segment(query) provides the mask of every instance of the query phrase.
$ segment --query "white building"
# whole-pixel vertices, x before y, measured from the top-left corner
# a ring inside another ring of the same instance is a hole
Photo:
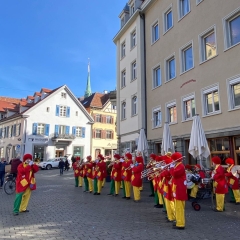
[[[71,155],[83,157],[90,155],[91,143],[91,131],[93,120],[86,110],[66,85],[53,90],[42,89],[40,93],[35,93],[33,97],[29,96],[26,99],[22,100],[11,109],[5,109],[5,113],[0,107],[2,118],[0,121],[0,155],[8,160],[19,155],[21,156],[26,153],[31,153],[35,159],[45,160],[50,158]]]
[[[118,143],[120,147],[120,152],[124,151],[124,149],[129,149],[132,153],[136,148],[136,140],[139,135],[140,128],[146,129],[145,116],[146,109],[145,98],[145,72],[144,51],[141,50],[144,49],[144,18],[140,13],[139,9],[143,1],[139,0],[130,0],[119,15],[121,22],[121,28],[114,38],[113,40],[117,47],[117,112],[119,113],[117,117],[117,127]]]

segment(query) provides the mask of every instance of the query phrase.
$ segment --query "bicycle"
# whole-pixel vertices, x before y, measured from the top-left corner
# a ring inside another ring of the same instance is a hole
[[[6,194],[10,195],[14,193],[16,188],[16,176],[13,174],[7,174],[5,178],[6,178],[6,181],[4,183],[4,190]]]

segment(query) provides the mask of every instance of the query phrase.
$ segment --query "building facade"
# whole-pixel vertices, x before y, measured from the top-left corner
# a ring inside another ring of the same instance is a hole
[[[4,115],[0,122],[0,149],[1,157],[5,157],[7,161],[17,156],[22,156],[26,153],[30,153],[33,155],[34,159],[45,160],[55,157],[68,156],[79,156],[82,158],[90,154],[91,132],[91,127],[93,123],[93,120],[86,110],[66,85],[65,85],[54,90],[42,89],[40,93],[36,92],[34,96],[30,96],[16,104],[12,104],[12,109],[6,108],[2,108]],[[0,104],[2,103],[0,98]]]
[[[188,153],[188,149],[193,116],[200,115],[211,153],[210,159],[216,155],[220,156],[223,165],[227,156],[235,159],[236,164],[240,164],[240,70],[239,66],[240,44],[240,5],[238,0],[225,1],[221,0],[176,0],[172,1],[166,0],[145,0],[140,11],[145,15],[146,41],[146,85],[147,93],[146,97],[147,107],[147,137],[151,145],[153,145],[156,153],[160,153],[164,121],[169,123],[172,136],[177,150],[185,154],[188,163],[193,164],[195,163]]]
[[[142,51],[144,48],[144,21],[143,17],[140,13],[140,8],[143,1],[139,0],[130,0],[124,8],[119,16],[121,24],[121,28],[114,38],[113,40],[117,47],[117,113],[118,111],[117,120],[118,149],[121,154],[126,150],[133,152],[137,148],[136,144],[140,129],[146,129],[145,113],[146,109],[145,100],[145,72],[144,51]]]
[[[113,159],[114,154],[117,149],[116,123],[117,112],[116,105],[110,101],[109,94],[107,93],[94,93],[90,96],[80,101],[86,109],[94,120],[94,124],[92,126],[91,152],[91,156],[95,159],[97,158],[98,154],[102,154],[105,158]]]

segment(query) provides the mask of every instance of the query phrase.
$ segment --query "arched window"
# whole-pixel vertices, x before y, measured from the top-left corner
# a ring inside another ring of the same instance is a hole
[[[136,115],[137,113],[137,96],[134,96],[132,99],[132,116]]]
[[[123,102],[122,105],[122,119],[126,119],[126,102]]]

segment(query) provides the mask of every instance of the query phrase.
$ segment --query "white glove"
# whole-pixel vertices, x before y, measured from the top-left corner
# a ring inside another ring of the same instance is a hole
[[[162,165],[158,163],[159,164],[157,164],[154,166],[158,168]]]
[[[123,160],[121,157],[120,162],[124,162],[124,158]]]
[[[175,166],[175,164],[173,162],[171,165],[170,163],[170,168],[176,167]]]
[[[134,164],[131,164],[130,167],[133,168],[134,166]]]
[[[161,166],[160,169],[162,170],[166,167],[163,166]]]
[[[30,161],[29,164],[31,167],[33,165],[33,161]]]

